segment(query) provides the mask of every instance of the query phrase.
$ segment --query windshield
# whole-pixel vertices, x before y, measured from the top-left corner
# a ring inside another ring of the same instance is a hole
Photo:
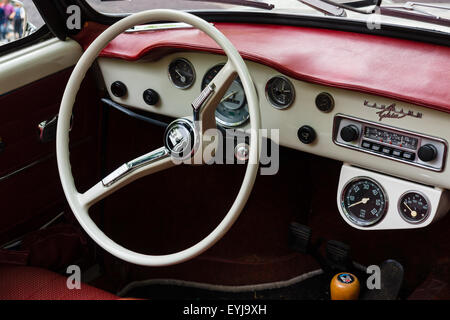
[[[193,0],[117,0],[113,1],[97,0],[87,0],[88,3],[95,9],[101,12],[108,13],[133,13],[149,9],[156,9],[160,8],[171,9],[191,10],[200,9],[223,9],[242,8],[245,6],[239,6],[235,5]],[[264,2],[272,4],[278,9],[285,9],[298,8],[300,4],[298,0],[269,0],[265,1],[259,0],[252,0],[255,2]],[[411,0],[384,0],[382,4],[403,4],[409,2]],[[419,0],[420,3],[445,3],[449,4],[450,0]],[[355,0],[335,0],[334,2],[342,3],[355,2]]]
[[[222,10],[229,11],[231,15],[234,10],[257,10],[271,12],[265,8],[255,8],[255,4],[268,4],[271,11],[277,11],[289,14],[318,15],[325,16],[324,11],[319,10],[313,5],[308,6],[298,0],[219,0],[215,1],[209,0],[118,0],[111,1],[99,0],[86,0],[94,9],[100,12],[110,14],[120,14],[133,13],[150,9],[208,10]],[[450,0],[418,0],[417,2],[405,0],[382,0],[382,7],[384,10],[377,11],[377,15],[381,14],[383,23],[392,23],[414,27],[430,28],[446,32],[449,32],[450,20]],[[328,16],[340,16],[340,18],[357,19],[370,19],[366,15],[346,9],[344,14],[335,14],[328,12]],[[330,0],[336,3],[347,4],[357,3],[374,4],[369,0]],[[253,6],[237,5],[240,2],[253,4]],[[357,10],[369,11],[368,8],[362,8],[360,6]],[[304,0],[304,2],[318,1],[322,0]],[[235,4],[229,4],[230,1]]]
[[[234,5],[212,3],[183,0],[125,0],[113,1],[91,0],[86,0],[92,7],[98,11],[106,13],[133,13],[150,9],[179,9],[184,10],[207,9],[227,9],[235,7]]]

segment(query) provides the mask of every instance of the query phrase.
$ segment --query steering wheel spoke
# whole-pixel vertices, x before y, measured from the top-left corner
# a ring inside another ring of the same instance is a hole
[[[215,110],[230,86],[237,76],[237,71],[230,59],[227,62],[218,73],[205,88],[197,99],[192,104],[194,112],[194,120],[199,120],[202,125],[202,133],[211,128],[215,128]],[[196,114],[198,114],[198,119],[196,119]]]
[[[162,147],[125,163],[112,172],[86,192],[82,194],[79,194],[79,201],[85,208],[89,208],[96,203],[118,190],[132,182],[140,178],[169,168],[175,165],[173,161],[170,158],[169,151],[164,147]]]

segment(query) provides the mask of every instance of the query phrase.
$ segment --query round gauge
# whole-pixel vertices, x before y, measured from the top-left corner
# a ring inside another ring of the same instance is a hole
[[[289,107],[293,103],[295,96],[295,91],[294,87],[290,81],[286,78],[281,76],[276,76],[269,80],[266,86],[266,94],[269,101],[275,108],[280,109],[285,109]]]
[[[170,63],[168,71],[169,73],[169,77],[172,82],[177,88],[184,89],[191,87],[195,80],[195,72],[193,67],[191,63],[187,60],[183,58],[180,58],[175,60]]]
[[[415,224],[423,222],[428,216],[431,208],[429,201],[427,197],[421,193],[415,191],[411,191],[406,193],[401,196],[398,205],[398,209],[400,214],[403,219],[410,223],[414,223]]]
[[[388,202],[386,195],[383,189],[375,180],[365,177],[361,177],[352,180],[346,184],[342,193],[341,200],[341,205],[344,213],[351,222],[359,226],[365,227],[373,225],[380,221],[384,216],[387,210]]]
[[[217,107],[215,112],[216,122],[225,127],[235,127],[243,124],[249,120],[249,113],[245,93],[241,82],[239,78],[238,78],[233,81]],[[210,83],[222,68],[224,64],[220,64],[210,69],[205,75],[202,81],[202,90]]]

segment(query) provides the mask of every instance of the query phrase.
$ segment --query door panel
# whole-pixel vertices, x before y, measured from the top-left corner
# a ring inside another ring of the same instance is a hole
[[[39,80],[45,77],[73,66],[81,56],[82,52],[80,45],[77,42],[70,40],[64,42],[57,39],[51,39],[38,44],[22,49],[4,56],[0,57],[0,94],[4,94],[23,86]]]
[[[39,140],[38,124],[43,121],[52,119],[58,112],[65,86],[72,71],[71,67],[47,76],[0,96],[0,137],[5,146],[0,153],[0,245],[26,232],[34,230],[67,208],[57,169],[54,141],[44,143]],[[89,72],[79,92],[74,110],[73,129],[70,135],[72,165],[78,187],[84,189],[99,179],[98,172],[99,157],[98,152],[99,120],[101,107],[94,77]],[[26,75],[23,65],[16,76],[34,80],[36,74]],[[1,62],[0,82],[11,75],[5,75],[5,68]],[[29,72],[33,73],[38,62],[31,58]],[[63,65],[56,62],[57,67],[51,70],[58,70]],[[47,66],[45,61],[41,67]],[[77,62],[74,58],[72,65]]]

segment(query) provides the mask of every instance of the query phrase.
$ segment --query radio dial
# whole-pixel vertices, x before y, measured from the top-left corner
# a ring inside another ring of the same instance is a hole
[[[435,159],[437,155],[437,150],[435,146],[431,144],[426,144],[422,146],[421,146],[418,152],[418,155],[419,159],[425,162],[427,162],[431,161]]]
[[[354,125],[349,125],[344,127],[343,127],[340,132],[340,135],[342,139],[346,142],[351,142],[357,140],[359,137],[359,128]]]

